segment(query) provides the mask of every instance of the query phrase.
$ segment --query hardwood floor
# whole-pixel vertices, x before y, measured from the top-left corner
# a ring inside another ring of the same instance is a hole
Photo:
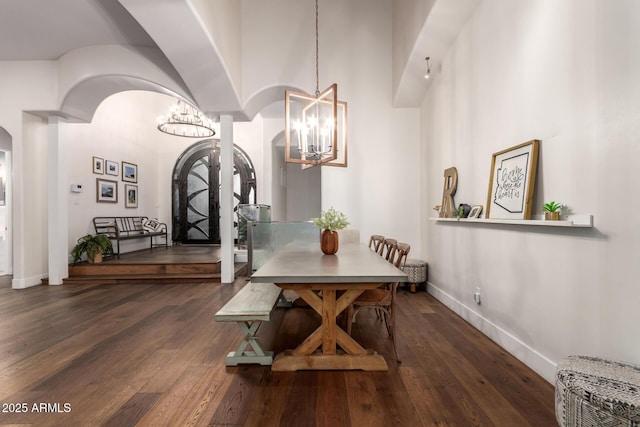
[[[360,312],[352,333],[360,342],[384,355],[390,366],[389,372],[314,372],[272,373],[268,367],[253,365],[231,368],[224,367],[224,357],[241,342],[241,331],[235,324],[214,322],[213,314],[245,283],[241,277],[233,285],[207,284],[41,286],[15,291],[5,284],[0,289],[0,425],[75,426],[355,426],[426,426],[437,425],[554,426],[554,391],[551,385],[424,292],[399,291],[398,314],[398,350],[403,363],[394,363],[393,349],[382,324],[371,311]],[[308,308],[277,309],[274,319],[259,332],[263,345],[277,352],[294,346],[319,324],[319,318]]]

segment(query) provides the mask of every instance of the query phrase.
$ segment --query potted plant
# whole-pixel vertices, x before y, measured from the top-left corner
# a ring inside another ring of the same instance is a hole
[[[562,204],[556,203],[554,200],[543,205],[543,209],[545,213],[545,220],[559,220],[560,218],[560,211],[562,207]]]
[[[321,212],[321,216],[318,218],[313,218],[312,221],[316,226],[323,230],[321,234],[321,249],[323,253],[331,255],[337,252],[339,243],[337,231],[344,229],[349,225],[347,218],[342,212],[336,211],[332,206],[329,210]]]
[[[105,234],[100,234],[92,235],[88,234],[78,239],[78,240],[71,252],[74,264],[78,262],[85,252],[87,256],[87,262],[92,263],[97,263],[102,262],[102,255],[113,255],[113,247],[110,238]]]
[[[469,214],[471,210],[471,206],[463,203],[464,204],[460,204],[455,214],[455,217],[456,215],[458,221],[462,218],[468,218]]]

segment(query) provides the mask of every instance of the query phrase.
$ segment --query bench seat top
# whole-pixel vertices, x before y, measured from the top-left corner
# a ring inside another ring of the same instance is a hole
[[[254,320],[269,321],[274,307],[278,301],[280,294],[282,291],[279,287],[272,283],[256,283],[248,282],[239,292],[216,313],[214,317],[216,321],[239,321]]]

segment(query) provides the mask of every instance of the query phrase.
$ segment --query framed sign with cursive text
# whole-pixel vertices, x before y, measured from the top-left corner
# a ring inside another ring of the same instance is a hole
[[[539,146],[540,140],[532,140],[527,142],[493,154],[491,167],[489,188],[487,200],[485,218],[530,220],[534,192]]]

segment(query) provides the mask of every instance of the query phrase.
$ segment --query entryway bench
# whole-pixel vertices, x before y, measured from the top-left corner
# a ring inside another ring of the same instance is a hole
[[[156,220],[150,220],[144,216],[129,216],[127,217],[93,217],[93,223],[96,234],[107,234],[111,239],[116,241],[115,254],[119,256],[120,252],[120,241],[133,239],[150,238],[150,248],[161,246],[168,247],[167,234],[167,225]],[[164,243],[160,243],[154,244],[153,237],[164,237]]]
[[[245,337],[235,352],[230,352],[225,359],[225,366],[236,366],[240,364],[250,364],[271,365],[273,361],[273,352],[263,350],[262,346],[257,337],[258,330],[263,321],[270,321],[272,313],[283,291],[273,283],[256,283],[248,282],[240,291],[215,314],[214,319],[221,322],[230,321],[237,322]]]

